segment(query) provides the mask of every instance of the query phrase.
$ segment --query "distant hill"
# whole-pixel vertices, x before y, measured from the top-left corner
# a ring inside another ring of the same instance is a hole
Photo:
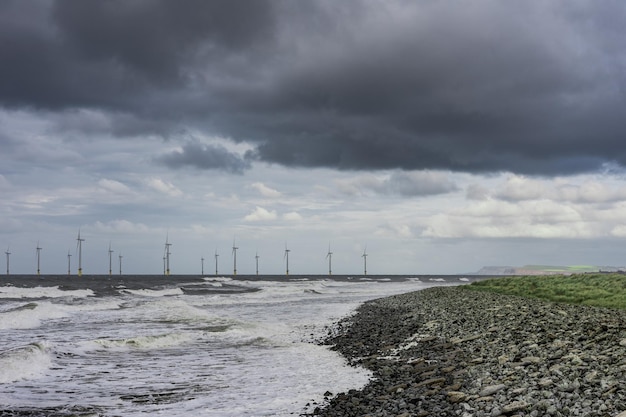
[[[562,274],[568,274],[592,272],[614,272],[626,270],[626,267],[602,266],[579,265],[567,266],[532,265],[531,265],[521,266],[523,267],[505,266],[485,266],[475,273],[477,275],[539,275]]]

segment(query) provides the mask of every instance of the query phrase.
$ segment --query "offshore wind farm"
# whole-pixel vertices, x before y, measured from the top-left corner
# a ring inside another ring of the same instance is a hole
[[[113,276],[113,255],[115,251],[110,240],[106,250],[103,254],[108,266],[106,270],[102,271],[97,267],[91,267],[83,264],[83,247],[87,246],[86,239],[79,228],[76,240],[76,247],[73,255],[69,249],[66,255],[67,259],[67,275],[73,275],[80,277],[88,271],[90,275],[104,274]],[[171,249],[173,245],[167,232],[163,246],[162,271],[163,276],[171,276],[174,272],[171,265],[174,261]],[[240,248],[234,239],[231,248],[232,266],[232,276],[238,276],[237,252]],[[42,261],[40,241],[37,241],[35,249],[36,258],[34,266],[36,275],[42,275]],[[284,263],[285,276],[290,276],[290,254],[292,250],[285,244],[282,258]],[[254,253],[254,272],[248,271],[247,275],[264,275],[259,263],[260,255],[258,249]],[[328,264],[327,276],[333,276],[332,258],[334,253],[329,244],[324,259]],[[11,275],[10,264],[10,257],[12,253],[9,245],[5,251],[6,275]],[[220,256],[216,248],[214,254],[214,276],[220,275],[218,260]],[[367,246],[359,256],[363,259],[363,275],[367,275]],[[199,259],[200,263],[199,274],[205,276],[205,258],[202,254]],[[45,269],[45,259],[43,274],[58,275],[62,274],[60,270]],[[118,275],[122,275],[122,261],[123,257],[120,251],[118,255]],[[77,255],[77,270],[72,270],[71,257]],[[154,272],[146,271],[137,275],[150,275]],[[268,271],[265,275],[276,275],[276,271]],[[299,274],[309,274],[312,272],[304,270]],[[354,274],[361,274],[355,267]],[[313,275],[327,275],[317,272]],[[17,273],[23,275],[26,271],[21,271]],[[265,250],[269,250],[269,247],[265,246]],[[186,274],[195,274],[194,271]],[[320,257],[320,265],[323,263]]]

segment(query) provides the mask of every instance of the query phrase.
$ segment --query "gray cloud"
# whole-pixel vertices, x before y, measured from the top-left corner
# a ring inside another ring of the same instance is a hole
[[[351,179],[338,181],[337,184],[340,190],[349,195],[354,195],[365,194],[369,192],[386,195],[400,195],[406,197],[422,197],[450,193],[458,190],[458,187],[448,174],[443,172],[420,171],[410,172],[401,172],[395,171],[383,178],[371,175],[362,176]]]
[[[223,1],[152,2],[42,1],[36,2],[4,1],[0,6],[0,105],[7,108],[90,109],[114,114],[112,132],[167,134],[188,127],[252,144],[259,160],[291,166],[322,167],[357,170],[398,168],[407,170],[436,169],[470,172],[508,171],[536,175],[556,175],[599,170],[607,161],[626,166],[624,102],[626,87],[626,30],[623,25],[626,15],[620,1],[579,3],[532,1],[517,3],[482,0],[462,9],[452,2],[366,1],[334,2],[321,0],[304,5],[275,0],[242,3]],[[238,163],[215,164],[215,149],[205,148],[197,155],[183,153],[162,161],[173,167],[183,165],[233,167]]]
[[[250,162],[243,157],[229,151],[224,146],[214,145],[204,145],[197,143],[186,143],[179,152],[179,150],[174,151],[156,158],[156,161],[175,169],[186,167],[192,167],[200,169],[219,169],[233,173],[242,173],[250,167]]]

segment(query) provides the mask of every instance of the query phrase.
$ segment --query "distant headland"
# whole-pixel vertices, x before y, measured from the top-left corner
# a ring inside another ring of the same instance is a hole
[[[539,265],[526,265],[521,267],[509,266],[484,266],[474,275],[539,275],[562,274],[588,273],[591,272],[621,272],[626,271],[626,266],[601,266],[583,265],[561,266]]]

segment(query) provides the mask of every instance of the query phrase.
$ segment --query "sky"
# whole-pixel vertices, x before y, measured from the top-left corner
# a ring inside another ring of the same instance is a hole
[[[215,273],[216,252],[220,275],[234,272],[233,246],[237,246],[237,273],[254,274],[258,257],[260,274],[284,274],[287,247],[291,274],[328,274],[328,252],[332,252],[333,274],[362,274],[366,251],[368,274],[449,274],[474,272],[487,265],[626,265],[626,19],[623,1],[531,0],[520,2],[477,0],[467,4],[444,0],[324,0],[188,1],[0,0],[0,248],[9,254],[10,273],[36,273],[36,248],[40,246],[41,273],[61,274],[77,270],[77,233],[81,232],[84,274],[108,274],[110,244],[113,270],[131,274],[163,274],[164,244],[170,242],[172,274]]]

